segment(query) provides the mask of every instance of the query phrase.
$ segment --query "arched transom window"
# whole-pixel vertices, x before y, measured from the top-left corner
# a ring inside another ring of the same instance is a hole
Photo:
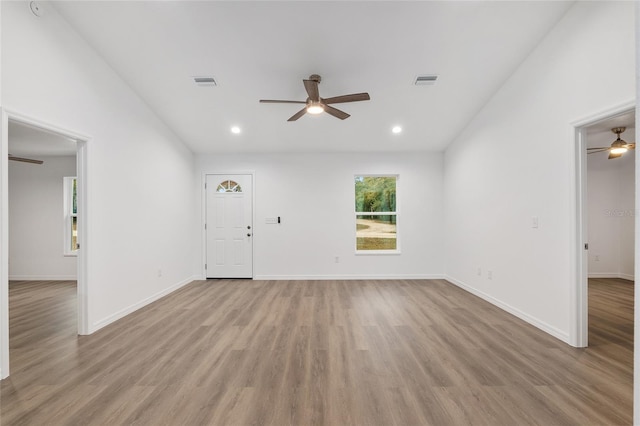
[[[227,180],[222,182],[218,185],[218,186],[216,191],[220,193],[233,192],[242,192],[242,189],[240,185],[236,182],[232,180]]]

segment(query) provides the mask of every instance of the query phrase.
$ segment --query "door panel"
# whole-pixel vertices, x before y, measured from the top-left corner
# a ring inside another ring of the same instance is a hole
[[[206,273],[207,278],[252,278],[253,229],[252,220],[252,175],[206,175],[206,256],[207,260]]]

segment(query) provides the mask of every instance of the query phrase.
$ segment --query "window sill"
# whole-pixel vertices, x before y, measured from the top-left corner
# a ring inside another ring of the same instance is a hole
[[[356,250],[354,254],[358,256],[363,255],[401,255],[401,251],[399,250],[359,250],[361,251]]]

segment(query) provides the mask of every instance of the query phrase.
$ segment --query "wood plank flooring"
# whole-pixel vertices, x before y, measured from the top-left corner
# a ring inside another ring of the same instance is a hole
[[[12,376],[1,382],[0,424],[5,425],[455,425],[590,425],[632,424],[633,284],[620,280],[593,280],[590,284],[590,348],[577,350],[442,280],[331,281],[199,280],[90,336],[76,336],[75,282],[11,282],[10,287],[10,336]]]

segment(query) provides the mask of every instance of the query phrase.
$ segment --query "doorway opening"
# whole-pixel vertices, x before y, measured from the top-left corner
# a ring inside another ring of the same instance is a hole
[[[87,296],[88,186],[88,137],[6,110],[1,111],[2,144],[0,149],[2,170],[2,273],[0,281],[0,309],[2,328],[0,332],[0,360],[1,378],[8,378],[10,371],[9,316],[9,280],[18,282],[49,281],[77,281],[75,295],[77,334],[88,334]],[[71,180],[63,178],[75,178],[75,185]],[[73,184],[66,189],[65,184]],[[76,204],[72,204],[75,195]]]
[[[605,295],[607,291],[613,291],[617,285],[625,282],[633,287],[635,251],[635,149],[630,149],[622,155],[612,154],[612,147],[620,128],[624,127],[623,138],[630,144],[635,142],[635,103],[629,103],[595,115],[574,124],[575,131],[576,173],[575,284],[572,305],[570,343],[577,347],[587,347],[589,343],[589,314],[602,314],[601,309],[609,309],[601,303],[590,313],[589,279],[599,295]],[[618,301],[622,303],[634,291],[614,293],[622,298]],[[626,302],[632,310],[635,303],[631,300]]]

